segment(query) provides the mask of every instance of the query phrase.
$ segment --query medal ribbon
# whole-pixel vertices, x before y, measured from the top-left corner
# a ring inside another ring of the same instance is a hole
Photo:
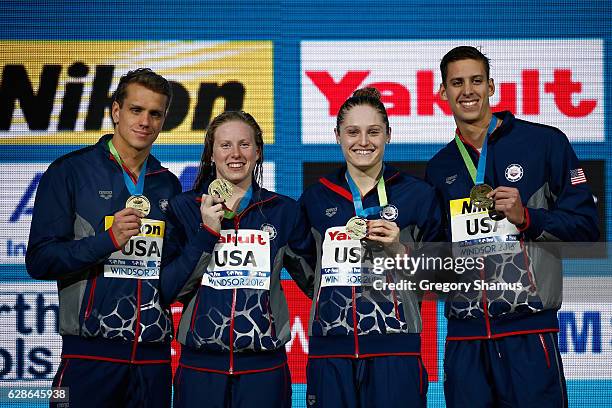
[[[384,171],[384,164],[377,185],[377,189],[379,201],[379,206],[371,207],[364,209],[363,207],[361,195],[359,189],[347,170],[345,174],[352,196],[356,215],[363,218],[367,218],[367,216],[380,212],[388,203],[383,175]]]
[[[457,130],[455,134],[455,141],[468,171],[475,185],[484,184],[484,181],[486,169],[486,165],[488,138],[495,129],[498,121],[497,117],[493,115],[489,124],[486,136],[485,136],[478,163],[478,168],[476,169],[468,152],[464,144],[460,139]]]
[[[238,207],[236,211],[232,211],[225,206],[225,202],[223,205],[224,207],[224,218],[229,219],[233,219],[236,214],[240,213],[246,209],[251,199],[252,195],[252,186],[250,186],[244,195],[241,199]]]
[[[141,171],[136,184],[135,185],[130,175],[126,171],[123,163],[120,157],[118,152],[114,146],[111,139],[108,142],[108,146],[111,153],[117,162],[120,166],[122,170],[125,184],[129,192],[133,196],[142,196],[144,191],[144,183],[147,166],[148,156],[144,162]]]

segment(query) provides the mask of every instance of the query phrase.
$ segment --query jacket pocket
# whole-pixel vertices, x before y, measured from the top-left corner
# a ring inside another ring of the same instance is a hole
[[[134,330],[138,307],[136,293],[137,281],[132,279],[105,278],[101,273],[92,278],[86,289],[87,300],[83,302],[83,321],[80,334],[84,337],[100,337],[128,341],[132,341],[135,335]]]
[[[233,342],[232,351],[259,351],[274,350],[280,346],[273,325],[273,317],[271,312],[269,292],[264,290],[244,289],[237,289],[235,305],[233,297],[233,290],[217,290],[202,285],[198,292],[187,338],[188,345],[193,348],[219,352],[230,350],[230,338]]]
[[[543,352],[547,367],[548,368],[550,368],[551,364],[550,359],[550,353],[543,334],[539,333],[538,335]]]
[[[406,332],[407,328],[401,303],[394,291],[387,290],[381,291],[370,289],[363,289],[356,298],[358,327],[360,333],[375,334],[393,334]]]
[[[349,335],[353,332],[352,311],[353,304],[352,299],[352,287],[336,287],[321,287],[317,298],[317,302],[315,306],[315,319],[313,319],[312,332],[312,336],[345,336]]]
[[[86,302],[84,301],[85,308],[83,320],[85,321],[89,319],[92,310],[95,297],[95,290],[96,286],[97,276],[92,277],[88,281],[88,289],[84,292],[87,293]]]

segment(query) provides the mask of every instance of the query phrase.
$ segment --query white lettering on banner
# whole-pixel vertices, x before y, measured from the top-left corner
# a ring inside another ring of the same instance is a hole
[[[478,257],[506,253],[519,253],[521,250],[518,231],[515,225],[511,223],[505,218],[499,222],[491,219],[486,211],[477,210],[471,206],[469,198],[453,200],[450,201],[451,229],[453,248],[453,256],[458,257]]]
[[[220,238],[215,247],[207,269],[202,278],[201,284],[218,290],[243,288],[269,290],[271,272],[270,267],[270,247],[269,232],[251,229],[240,229],[236,230],[221,230]]]
[[[10,283],[2,282],[0,286],[0,379],[5,386],[12,384],[16,386],[39,385],[50,384],[59,363],[61,351],[61,339],[58,333],[59,311],[58,305],[57,288],[55,283],[42,282],[32,283],[26,282]]]
[[[599,277],[565,277],[563,284],[563,296],[564,302],[558,314],[560,330],[558,336],[559,350],[563,359],[565,375],[567,379],[612,379],[612,315],[612,277],[606,276]]]
[[[104,264],[104,277],[111,278],[142,279],[159,279],[165,223],[162,221],[146,219],[142,219],[141,231],[138,235],[131,238],[126,244],[122,250],[114,252]],[[105,227],[108,229],[112,225],[113,219],[112,215],[105,217]]]
[[[0,174],[10,174],[10,179],[3,179],[3,187],[0,191],[0,200],[3,204],[0,208],[0,264],[23,264],[26,251],[36,190],[41,177],[49,165],[42,163],[2,163],[0,167]]]
[[[448,103],[439,99],[438,90],[441,80],[439,64],[445,52],[466,42],[443,41],[303,41],[301,47],[302,143],[333,143],[332,131],[339,107],[358,87],[373,86],[380,90],[389,116],[393,116],[394,143],[447,143],[452,137],[455,126]],[[510,110],[519,117],[540,123],[552,124],[564,131],[572,142],[585,141],[604,141],[604,125],[603,40],[481,40],[477,42],[487,56],[494,62],[491,75],[496,85],[496,94],[490,99],[494,111]]]
[[[296,340],[300,343],[303,354],[308,355],[308,337],[304,328],[304,326],[299,316],[294,317],[294,322],[291,326],[291,338],[285,345],[287,353],[290,353]]]
[[[321,282],[321,287],[332,286],[371,286],[375,280],[380,279],[382,275],[376,273],[375,261],[375,257],[384,256],[384,252],[375,251],[371,248],[362,246],[361,241],[351,239],[346,232],[346,226],[331,227],[326,231],[322,249]]]

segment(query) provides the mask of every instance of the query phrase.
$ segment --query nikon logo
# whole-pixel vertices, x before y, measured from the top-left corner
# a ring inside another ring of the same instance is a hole
[[[16,122],[16,110],[21,109],[25,123],[19,123],[31,131],[73,131],[78,130],[93,131],[102,129],[105,116],[108,116],[112,102],[112,94],[120,77],[125,72],[116,72],[114,65],[98,65],[92,66],[79,61],[66,66],[51,64],[43,65],[37,81],[23,64],[4,65],[0,86],[0,131],[10,131],[12,124]],[[180,82],[170,81],[174,95],[163,129],[165,131],[173,130],[187,120],[191,108],[193,113],[190,125],[191,131],[204,131],[212,119],[214,104],[222,101],[226,110],[242,110],[244,105],[245,87],[241,82],[228,80],[224,82],[201,82],[192,94]],[[50,128],[54,115],[58,115],[57,128]],[[77,129],[78,118],[84,119],[83,129]],[[69,78],[61,83],[60,78]],[[39,83],[36,88],[32,83]],[[196,99],[192,100],[194,94]]]

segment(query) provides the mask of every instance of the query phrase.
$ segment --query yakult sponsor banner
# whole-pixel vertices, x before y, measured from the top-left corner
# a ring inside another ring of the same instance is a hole
[[[333,131],[336,115],[342,103],[358,88],[372,85],[380,90],[390,119],[393,143],[446,143],[452,139],[455,125],[447,102],[441,100],[438,94],[441,77],[439,63],[444,54],[455,46],[469,44],[481,47],[491,61],[491,75],[496,85],[496,93],[490,100],[494,111],[509,110],[520,118],[557,127],[567,134],[571,142],[604,141],[604,123],[603,40],[555,40],[467,40],[459,42],[449,41],[303,41],[301,48],[302,141],[307,144],[335,142]]]
[[[113,128],[109,114],[112,92],[116,89],[120,76],[137,67],[149,67],[170,81],[174,95],[159,143],[201,143],[203,134],[211,119],[224,110],[244,110],[252,114],[261,126],[266,144],[274,142],[273,101],[273,46],[271,41],[0,41],[2,52],[0,56],[0,144],[85,144],[97,141],[101,133],[112,133]]]
[[[0,191],[0,218],[0,264],[23,264],[25,256],[36,192],[41,176],[48,167],[46,163],[24,163],[6,163],[0,164],[0,174],[11,174],[10,180],[6,178],[2,180],[2,187]],[[170,169],[180,180],[184,190],[191,189],[197,175],[199,163],[195,162],[171,162],[162,164]],[[275,164],[271,160],[263,164],[263,171],[264,175],[263,186],[274,191],[275,185]],[[112,192],[100,191],[97,198],[102,204]],[[161,203],[152,203],[152,205],[161,205]]]

